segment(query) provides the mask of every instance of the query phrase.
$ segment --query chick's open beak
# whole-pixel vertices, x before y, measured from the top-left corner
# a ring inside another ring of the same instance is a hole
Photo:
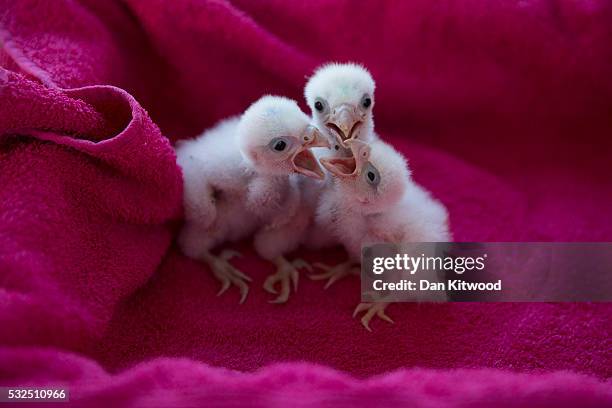
[[[333,109],[331,114],[325,125],[336,138],[341,145],[345,147],[348,147],[345,142],[350,139],[354,139],[358,134],[363,122],[363,117],[358,111],[357,107],[349,104],[343,104]]]
[[[320,179],[324,179],[324,173],[318,162],[313,154],[309,149],[313,147],[325,147],[330,148],[330,145],[326,138],[320,133],[316,127],[312,126],[308,126],[302,137],[303,144],[296,151],[292,157],[292,164],[295,171],[309,177]]]
[[[334,175],[340,177],[355,177],[359,175],[363,166],[369,158],[370,152],[370,148],[368,144],[354,139],[346,140],[346,143],[350,149],[352,154],[350,157],[329,157],[320,159],[321,165]]]

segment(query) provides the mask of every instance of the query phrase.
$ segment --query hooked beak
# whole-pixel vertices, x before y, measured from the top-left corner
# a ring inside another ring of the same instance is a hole
[[[348,104],[342,104],[334,109],[325,124],[326,126],[342,146],[348,147],[345,142],[348,140],[356,138],[363,123],[363,115],[360,114],[355,106]]]
[[[361,172],[361,170],[369,158],[370,152],[370,148],[368,144],[354,139],[349,139],[346,142],[352,153],[351,157],[333,157],[321,158],[320,161],[321,165],[331,173],[336,176],[341,177],[357,177]]]
[[[303,143],[293,155],[291,160],[294,171],[309,177],[320,179],[324,179],[325,175],[314,155],[309,149],[313,147],[325,147],[330,148],[330,145],[326,138],[322,135],[316,127],[309,125],[306,129],[302,136]]]
[[[327,138],[321,134],[318,128],[312,125],[309,125],[304,132],[302,139],[305,146],[306,144],[309,148],[316,147],[323,147],[332,148]]]

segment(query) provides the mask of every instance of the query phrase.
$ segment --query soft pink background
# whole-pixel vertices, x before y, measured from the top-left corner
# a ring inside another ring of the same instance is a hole
[[[396,325],[375,321],[370,334],[350,315],[359,298],[358,279],[346,279],[323,292],[322,285],[302,278],[299,290],[285,306],[270,305],[260,285],[273,267],[256,258],[246,242],[236,246],[248,255],[236,263],[255,279],[247,303],[239,307],[237,292],[215,298],[218,284],[202,264],[181,256],[173,243],[181,217],[181,180],[169,141],[193,136],[222,118],[239,112],[264,93],[277,93],[300,99],[305,80],[317,65],[331,60],[363,62],[377,81],[375,116],[377,131],[407,155],[416,178],[449,207],[453,234],[458,241],[604,241],[612,239],[610,169],[612,154],[612,6],[606,1],[513,2],[495,3],[486,1],[328,2],[239,1],[234,3],[180,0],[118,1],[0,1],[0,21],[0,163],[0,382],[51,381],[72,383],[79,397],[88,395],[81,386],[99,378],[95,396],[120,383],[128,389],[181,389],[186,383],[178,373],[190,369],[203,383],[213,384],[209,377],[196,375],[202,370],[230,378],[197,363],[166,360],[149,363],[141,371],[123,370],[152,357],[185,357],[214,366],[250,371],[274,362],[303,361],[328,365],[360,377],[384,373],[397,368],[491,368],[534,373],[563,369],[608,379],[612,368],[610,307],[605,304],[509,304],[393,305],[388,310]],[[443,394],[453,392],[454,373],[406,371],[376,380],[393,383],[399,400],[408,402],[396,387],[410,387],[416,377],[431,378]],[[537,389],[547,395],[565,382],[569,394],[580,399],[590,380],[567,373],[553,380],[543,375]],[[506,391],[534,380],[518,375],[473,371],[475,385],[485,377]],[[299,378],[325,378],[326,370],[295,365]],[[310,260],[339,261],[341,251],[299,254]],[[419,394],[413,386],[412,403],[431,403],[432,393]],[[273,366],[262,372],[278,381],[284,370]],[[41,370],[51,358],[66,362],[53,369]],[[147,379],[128,386],[120,381],[140,375]],[[501,395],[475,392],[473,402]],[[256,378],[239,376],[237,388]],[[215,395],[207,388],[201,388],[200,397]],[[297,395],[297,384],[282,395]],[[52,346],[51,357],[41,350]],[[137,402],[143,396],[128,392]]]

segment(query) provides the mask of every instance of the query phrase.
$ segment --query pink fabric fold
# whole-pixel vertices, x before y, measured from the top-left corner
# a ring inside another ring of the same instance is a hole
[[[4,104],[1,119],[2,188],[0,192],[3,220],[0,231],[2,272],[4,281],[2,322],[10,322],[0,334],[3,341],[9,344],[58,345],[80,349],[102,333],[119,301],[145,282],[159,263],[173,235],[167,221],[179,218],[181,211],[181,178],[171,146],[135,100],[123,90],[110,86],[95,86],[65,90],[48,88],[13,72],[2,70]]]

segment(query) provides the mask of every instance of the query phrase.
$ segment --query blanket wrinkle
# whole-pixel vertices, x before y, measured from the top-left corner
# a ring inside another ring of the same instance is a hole
[[[0,118],[0,135],[12,134],[23,128],[57,130],[72,134],[97,134],[102,127],[103,119],[99,112],[93,107],[78,99],[71,98],[60,90],[48,88],[42,85],[27,79],[23,75],[0,68],[1,94],[3,104],[11,107],[12,111],[10,115],[4,113]]]
[[[245,254],[234,263],[254,278],[247,303],[239,306],[236,292],[217,297],[218,283],[202,263],[184,257],[173,243],[182,214],[182,180],[171,143],[195,135],[223,118],[238,114],[264,93],[281,94],[302,102],[304,81],[318,64],[331,60],[363,62],[377,81],[375,117],[378,133],[406,155],[416,180],[449,208],[452,233],[458,241],[609,241],[612,237],[610,185],[612,80],[612,6],[605,0],[501,3],[473,0],[438,3],[422,0],[400,3],[246,1],[168,0],[21,0],[0,0],[0,357],[0,383],[67,383],[79,403],[151,405],[207,403],[231,393],[240,401],[269,406],[299,400],[312,404],[364,405],[389,402],[423,406],[609,406],[612,370],[611,323],[609,304],[395,304],[388,311],[396,323],[375,322],[369,334],[350,316],[359,299],[359,280],[346,279],[325,290],[304,276],[297,293],[285,306],[270,305],[261,285],[273,266],[257,258],[248,241],[226,245]],[[290,256],[332,264],[346,256],[340,249],[318,252],[298,251]]]

